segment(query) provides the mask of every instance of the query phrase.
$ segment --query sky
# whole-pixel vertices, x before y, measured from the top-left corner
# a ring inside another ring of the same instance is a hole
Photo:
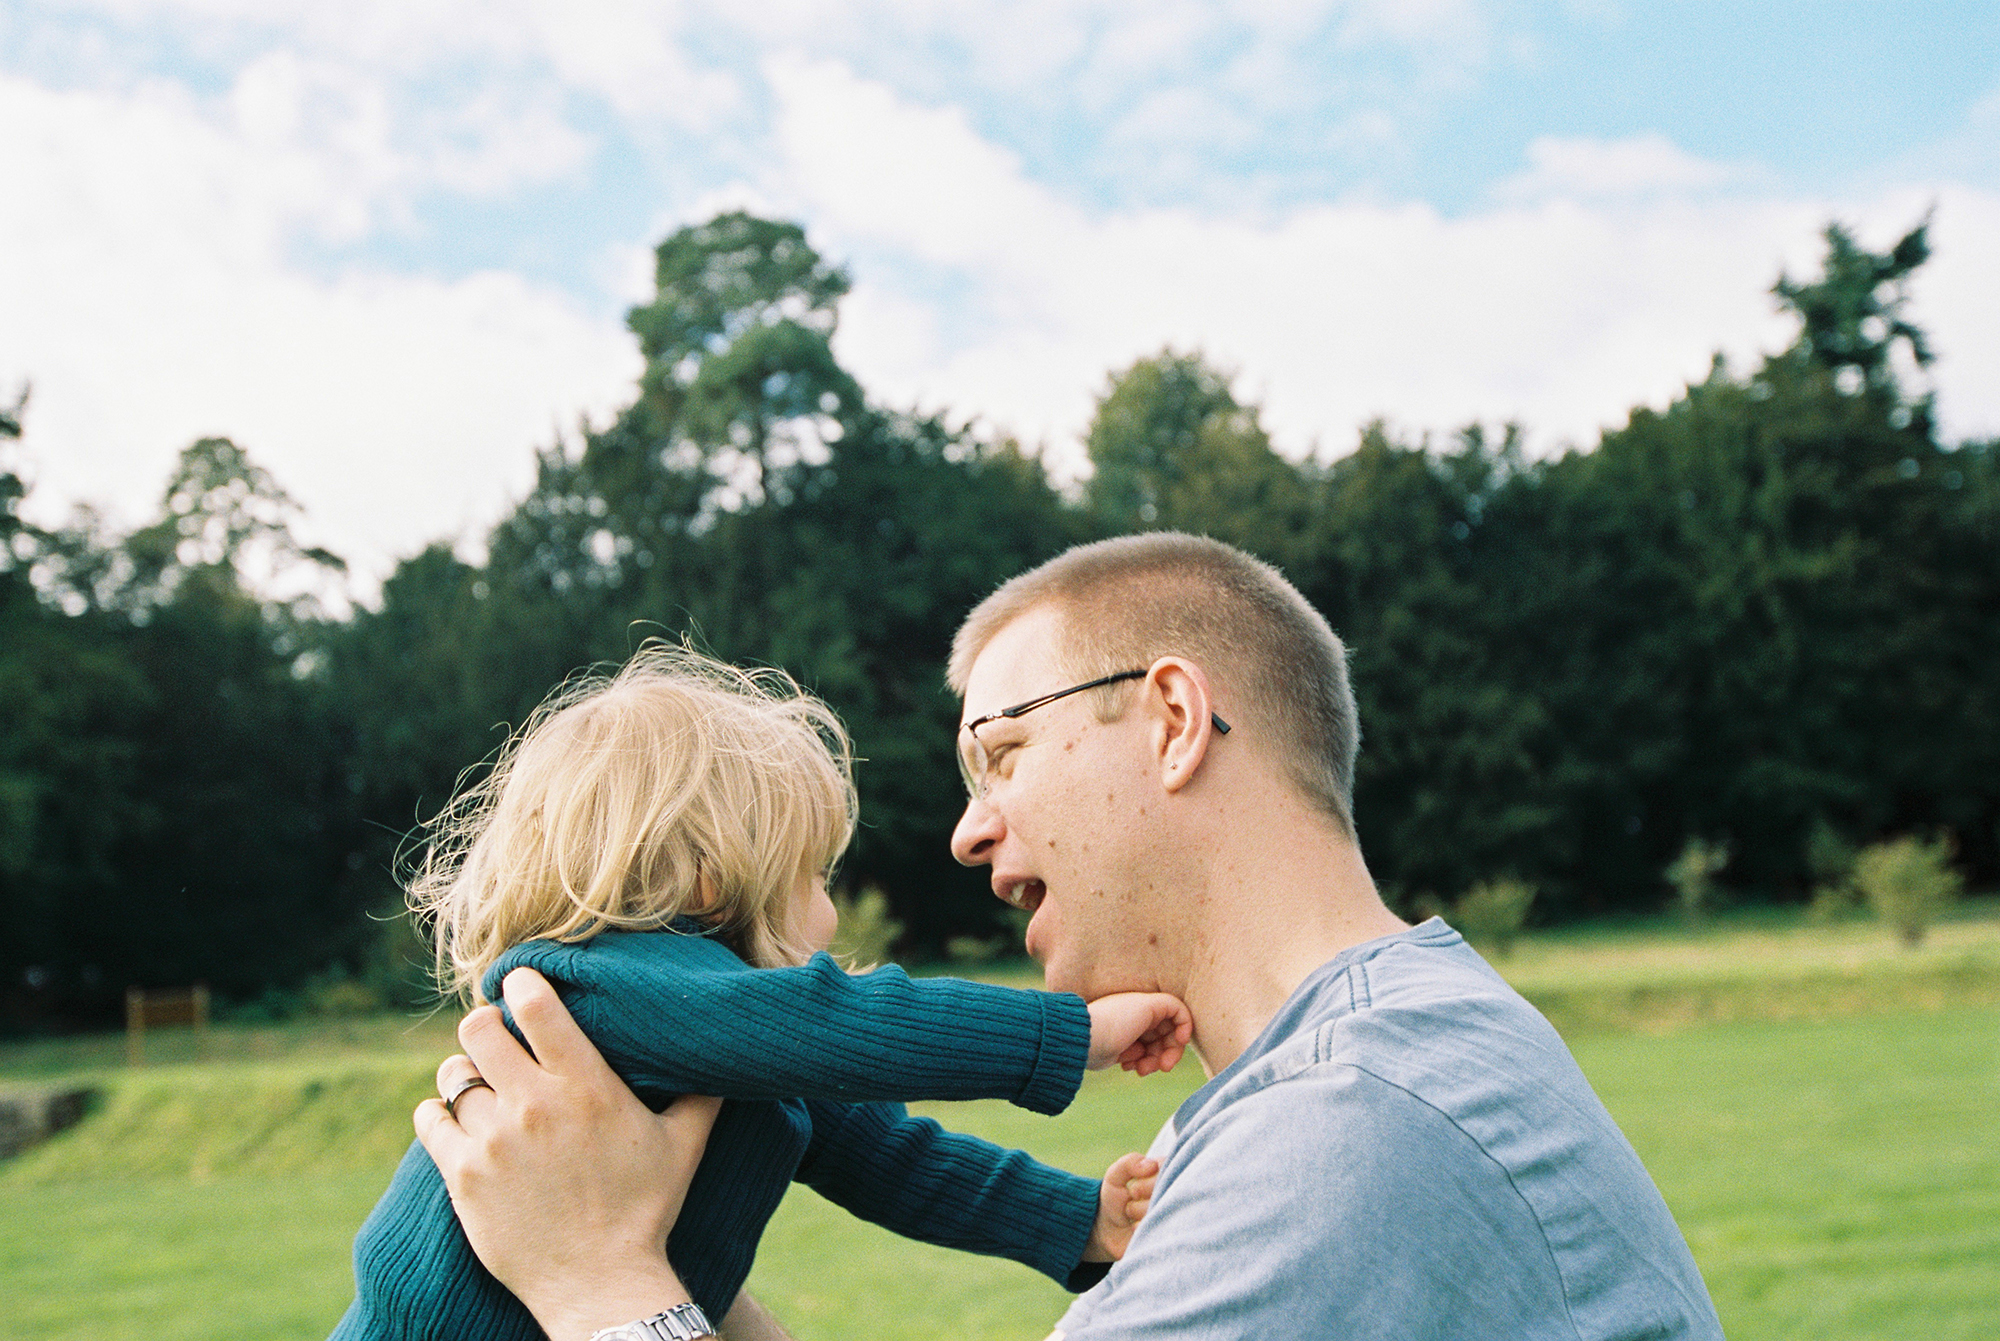
[[[349,557],[362,598],[396,561],[438,538],[470,546],[532,481],[534,452],[627,405],[641,364],[623,313],[650,293],[650,249],[674,229],[732,207],[793,219],[853,277],[835,348],[875,399],[1018,436],[1073,476],[1091,410],[1113,372],[1170,345],[1228,368],[1288,456],[1338,456],[1376,416],[1409,437],[1518,420],[1538,451],[1588,444],[1639,404],[1663,405],[1720,350],[1742,367],[1791,338],[1768,292],[1779,272],[1812,273],[1829,219],[1883,248],[1930,212],[1935,256],[1913,287],[1912,316],[1933,335],[1940,420],[1948,439],[2000,436],[2000,4],[1969,0],[1891,7],[1840,0],[1151,0],[764,0],[754,5],[696,0],[0,0],[0,400],[31,383],[23,443],[32,515],[50,522],[87,500],[125,526],[150,519],[177,451],[201,435],[231,436],[303,504],[302,537]]]

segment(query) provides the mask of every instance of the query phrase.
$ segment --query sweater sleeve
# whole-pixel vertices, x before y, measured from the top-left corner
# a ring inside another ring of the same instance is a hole
[[[809,1100],[814,1136],[795,1178],[855,1215],[904,1236],[944,1247],[1009,1258],[1076,1289],[1073,1278],[1097,1218],[1099,1183],[971,1136],[943,1131],[935,1121],[910,1116],[900,1104],[846,1104]]]
[[[714,941],[669,932],[601,936],[579,947],[540,942],[515,949],[489,973],[488,999],[497,999],[500,976],[517,965],[534,967],[555,982],[580,1025],[633,1088],[662,1094],[699,1093],[739,1099],[820,1098],[844,1102],[1000,1098],[1042,1114],[1061,1112],[1075,1095],[1088,1056],[1090,1020],[1081,997],[980,984],[952,978],[913,979],[896,967],[850,975],[823,952],[799,968],[750,969]]]

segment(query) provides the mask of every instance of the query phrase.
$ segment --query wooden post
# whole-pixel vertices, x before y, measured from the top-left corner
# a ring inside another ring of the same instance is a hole
[[[205,983],[197,983],[192,990],[192,1023],[198,1039],[198,1055],[205,1061],[209,1056],[209,1039],[208,1030],[210,1015],[210,997],[209,990]]]
[[[145,1031],[149,1025],[190,1025],[195,1033],[198,1054],[206,1059],[209,1050],[210,992],[204,983],[190,988],[149,993],[138,987],[129,987],[126,996],[127,1048],[128,1066],[137,1067],[143,1064]]]
[[[136,1068],[143,1063],[143,1034],[145,1023],[145,994],[142,988],[129,987],[126,994],[127,1054],[128,1066]]]

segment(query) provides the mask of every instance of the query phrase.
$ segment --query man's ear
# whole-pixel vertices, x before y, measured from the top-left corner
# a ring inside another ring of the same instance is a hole
[[[1177,792],[1198,774],[1215,733],[1212,720],[1213,709],[1208,678],[1198,665],[1170,655],[1155,662],[1145,683],[1164,729],[1159,749],[1163,785],[1168,792]]]

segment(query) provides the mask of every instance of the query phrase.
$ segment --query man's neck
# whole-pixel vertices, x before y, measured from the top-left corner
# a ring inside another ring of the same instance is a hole
[[[1252,850],[1218,862],[1211,872],[1206,907],[1222,911],[1204,920],[1193,932],[1182,993],[1195,1022],[1194,1043],[1210,1075],[1222,1070],[1243,1053],[1308,975],[1346,949],[1408,927],[1380,901],[1357,846],[1345,840],[1311,842],[1309,834],[1295,834],[1296,843],[1266,832]]]

